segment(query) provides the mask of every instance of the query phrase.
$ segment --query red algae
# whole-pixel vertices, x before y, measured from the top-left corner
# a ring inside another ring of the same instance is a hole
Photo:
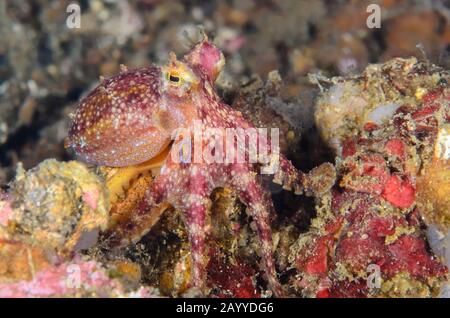
[[[334,79],[338,87],[324,93],[324,98],[319,101],[316,119],[324,138],[335,147],[337,154],[339,187],[335,188],[318,203],[318,217],[312,221],[312,227],[307,233],[301,234],[296,245],[292,247],[292,260],[298,272],[296,277],[297,289],[305,296],[320,297],[435,297],[448,278],[448,269],[428,247],[423,216],[425,220],[435,213],[433,222],[427,221],[429,225],[445,226],[445,218],[439,217],[440,209],[431,210],[429,205],[446,205],[440,195],[432,196],[419,180],[425,179],[434,186],[448,189],[448,182],[438,178],[432,179],[427,175],[426,167],[443,161],[436,154],[435,147],[440,144],[439,134],[448,126],[449,89],[438,84],[442,78],[448,78],[448,73],[430,64],[412,59],[408,60],[396,59],[381,65],[368,66],[362,78]],[[383,119],[372,125],[373,113],[387,110],[386,105],[394,105],[393,111],[386,112]],[[396,86],[389,87],[384,81],[402,83],[401,93]],[[356,114],[354,100],[355,94],[362,101]],[[376,91],[380,86],[385,91],[382,98]],[[386,78],[378,77],[379,71],[390,75]],[[348,112],[351,117],[341,121],[342,115]],[[424,197],[428,198],[428,208],[422,203]]]

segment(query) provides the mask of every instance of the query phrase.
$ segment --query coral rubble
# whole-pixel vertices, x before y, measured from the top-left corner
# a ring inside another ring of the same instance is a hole
[[[110,264],[105,267],[96,261],[80,254],[79,252],[95,245],[100,231],[106,229],[109,218],[109,202],[107,189],[102,179],[87,168],[84,164],[73,161],[64,163],[53,160],[48,160],[26,172],[20,167],[15,180],[11,183],[9,193],[0,193],[0,297],[123,297],[127,296],[146,297],[158,296],[157,292],[151,288],[128,284],[124,278],[128,274],[117,266]]]
[[[428,297],[437,295],[448,276],[448,269],[440,258],[429,248],[424,228],[428,225],[448,231],[449,156],[441,154],[448,151],[448,140],[441,139],[447,132],[450,115],[450,90],[447,86],[449,78],[448,72],[429,63],[412,59],[395,59],[383,64],[368,66],[361,76],[331,79],[332,86],[322,94],[317,106],[316,122],[325,140],[335,149],[338,180],[337,186],[317,203],[317,216],[308,232],[301,235],[292,249],[291,262],[299,272],[293,280],[294,287],[307,296],[330,297]]]

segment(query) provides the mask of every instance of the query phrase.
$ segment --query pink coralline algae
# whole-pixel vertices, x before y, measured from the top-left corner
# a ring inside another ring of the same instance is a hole
[[[96,245],[98,231],[105,227],[109,219],[107,198],[104,185],[99,176],[88,170],[84,164],[72,161],[63,163],[55,160],[48,160],[26,172],[20,167],[15,180],[11,181],[9,193],[0,192],[0,297],[155,297],[159,294],[152,288],[129,283],[126,279],[127,271],[121,271],[115,264],[102,265],[99,261],[87,256],[81,256],[80,251]]]
[[[438,137],[450,122],[450,91],[447,87],[448,73],[436,67],[413,59],[406,60],[398,59],[382,65],[370,66],[361,77],[350,79],[337,79],[338,86],[331,89],[320,102],[316,119],[320,119],[323,136],[338,151],[337,168],[339,184],[324,198],[319,206],[317,218],[313,220],[310,231],[302,235],[292,249],[292,261],[298,272],[294,283],[305,296],[318,297],[428,297],[437,295],[448,276],[448,269],[430,249],[423,229],[429,224],[448,229],[447,221],[449,178],[430,178],[428,167],[440,166],[442,173],[448,175],[448,157],[436,154],[436,146],[443,142]],[[446,194],[430,194],[429,187],[446,189]],[[351,117],[341,117],[348,111]],[[371,96],[372,89],[378,93]],[[380,97],[380,90],[385,96]]]
[[[108,276],[107,272],[101,265],[94,261],[87,261],[75,260],[68,263],[64,263],[47,268],[36,273],[33,279],[29,281],[21,281],[13,283],[0,283],[0,297],[4,298],[37,297],[139,297],[154,297],[157,295],[153,289],[143,287],[133,292],[126,292],[125,287],[121,284],[119,280],[112,279]]]
[[[8,222],[8,221],[11,216],[13,212],[11,205],[10,197],[7,193],[0,192],[0,226],[6,226]]]
[[[78,109],[73,115],[67,145],[73,148],[80,158],[88,162],[103,166],[120,167],[138,165],[158,156],[172,143],[169,154],[163,158],[159,173],[150,185],[145,199],[131,218],[119,223],[116,230],[116,239],[124,243],[137,240],[149,230],[158,218],[163,203],[168,203],[183,213],[191,247],[192,267],[191,287],[205,293],[206,274],[205,269],[206,257],[205,242],[208,231],[207,219],[209,214],[210,201],[209,196],[215,188],[222,187],[233,189],[245,204],[256,225],[260,241],[260,252],[270,288],[277,295],[283,294],[278,282],[272,254],[273,248],[269,218],[273,208],[269,195],[259,182],[257,169],[259,165],[267,162],[252,163],[247,160],[240,162],[234,157],[228,162],[211,160],[190,161],[176,160],[185,149],[184,139],[176,133],[183,127],[189,136],[193,136],[194,144],[189,146],[188,153],[195,154],[201,149],[210,149],[209,158],[233,149],[237,153],[243,146],[238,139],[225,146],[206,131],[215,129],[223,132],[226,128],[237,129],[255,128],[240,113],[222,102],[212,86],[224,65],[223,53],[206,39],[197,45],[180,61],[172,54],[169,63],[163,67],[154,66],[129,71],[124,67],[121,74],[103,81],[94,91],[81,101]],[[275,149],[270,147],[269,139],[258,135],[258,144],[268,148],[269,163],[278,160],[279,167],[274,174],[274,181],[299,194],[304,190],[305,178],[283,155],[278,156]],[[199,144],[195,143],[196,133],[203,136]],[[245,149],[245,158],[249,157],[249,150]]]

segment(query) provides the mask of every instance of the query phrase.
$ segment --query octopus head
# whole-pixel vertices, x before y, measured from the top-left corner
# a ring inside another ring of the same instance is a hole
[[[181,61],[177,60],[175,54],[171,53],[169,63],[162,68],[163,76],[162,82],[163,84],[162,91],[163,99],[167,100],[166,105],[170,105],[171,109],[190,109],[191,112],[195,112],[195,108],[199,107],[202,102],[216,97],[213,85],[223,67],[225,62],[224,57],[221,51],[206,39],[199,43],[189,52],[185,55]]]
[[[196,116],[196,108],[200,98],[199,92],[204,92],[206,87],[211,88],[225,62],[222,53],[208,41],[205,40],[198,44],[179,62],[172,53],[169,63],[162,67],[153,66],[134,70],[124,70],[119,74],[113,77],[102,81],[91,93],[81,100],[76,111],[73,115],[66,141],[66,146],[72,148],[81,160],[98,165],[119,167],[139,164],[155,157],[168,147],[171,141],[172,132],[177,128],[189,126]],[[215,93],[212,89],[208,89],[211,95]]]

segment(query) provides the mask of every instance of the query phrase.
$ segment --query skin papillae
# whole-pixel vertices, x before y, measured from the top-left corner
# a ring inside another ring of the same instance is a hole
[[[242,163],[191,162],[175,160],[183,147],[181,138],[173,138],[175,132],[184,127],[193,135],[209,128],[249,128],[254,127],[240,113],[222,102],[212,86],[224,65],[224,57],[220,50],[205,38],[179,61],[172,53],[168,64],[162,67],[153,66],[134,70],[123,69],[119,75],[105,80],[81,101],[73,117],[69,133],[68,144],[82,160],[101,166],[124,167],[142,164],[171,147],[168,155],[161,164],[160,173],[149,186],[146,198],[132,218],[121,224],[116,232],[122,244],[137,240],[148,231],[168,204],[182,211],[191,246],[192,268],[190,284],[202,292],[206,293],[205,250],[205,240],[208,229],[206,221],[210,205],[210,194],[217,187],[233,189],[247,207],[247,213],[253,218],[260,241],[260,252],[270,288],[278,296],[283,295],[275,270],[269,215],[273,208],[269,193],[262,186],[258,178],[259,164],[246,162]],[[306,176],[300,172],[285,157],[279,155],[279,168],[274,175],[274,182],[282,184],[284,188],[301,194]],[[216,146],[215,151],[221,148],[225,151],[224,145],[218,145],[213,137],[203,136],[201,146],[206,147]],[[191,142],[191,153],[195,154],[198,144]],[[268,140],[259,140],[259,142],[269,146]],[[230,147],[242,147],[236,142]]]

